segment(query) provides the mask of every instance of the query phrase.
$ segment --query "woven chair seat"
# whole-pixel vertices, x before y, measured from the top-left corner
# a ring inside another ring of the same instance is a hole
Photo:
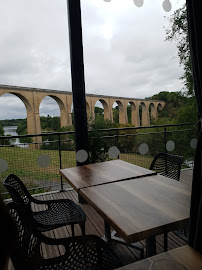
[[[32,215],[34,219],[38,224],[38,228],[39,227],[41,231],[46,230],[50,227],[50,230],[59,226],[65,225],[69,225],[78,223],[82,223],[84,220],[84,216],[82,210],[81,212],[81,208],[72,201],[67,199],[63,200],[51,201],[43,201],[48,205],[48,209],[43,211],[37,212],[39,213],[32,212]]]
[[[44,201],[38,200],[31,196],[27,189],[20,179],[14,174],[10,174],[4,181],[4,185],[11,197],[16,206],[20,208],[22,212],[21,214],[25,216],[30,216],[33,218],[33,222],[35,222],[38,229],[43,232],[47,231],[67,225],[71,225],[72,235],[74,237],[74,224],[79,224],[81,228],[82,234],[85,234],[85,226],[86,216],[84,212],[81,207],[71,200],[67,199],[53,200],[48,200]],[[44,210],[36,212],[32,211],[31,203],[42,206]]]
[[[189,227],[187,226],[188,227],[178,229],[173,231],[174,234],[183,240],[188,243],[189,231]]]
[[[102,239],[97,236],[92,235],[84,236],[78,236],[66,238],[55,239],[44,236],[35,226],[35,224],[30,216],[22,216],[23,211],[12,202],[8,204],[9,211],[16,223],[18,232],[17,237],[17,244],[14,251],[11,255],[11,259],[16,270],[90,270],[109,270],[118,268],[122,266],[121,262],[116,254]]]

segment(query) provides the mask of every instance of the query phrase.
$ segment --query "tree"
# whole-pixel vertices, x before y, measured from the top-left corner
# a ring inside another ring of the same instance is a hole
[[[187,94],[190,95],[194,95],[193,86],[193,80],[191,66],[191,62],[189,45],[188,28],[188,27],[186,5],[185,3],[184,5],[173,13],[169,19],[170,24],[168,29],[166,29],[166,40],[171,41],[175,40],[178,51],[178,55],[180,60],[180,66],[183,66],[184,72],[183,76],[180,78],[184,83],[184,90],[185,88]]]
[[[118,124],[119,122],[119,107],[117,106],[111,110],[113,110],[113,122]]]
[[[4,136],[4,130],[2,126],[0,124],[0,136]]]

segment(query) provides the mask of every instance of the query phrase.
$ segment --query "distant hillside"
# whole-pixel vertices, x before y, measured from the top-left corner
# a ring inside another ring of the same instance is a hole
[[[163,91],[165,92],[160,92],[160,93],[146,99],[151,99],[162,100],[166,102],[166,104],[163,110],[159,112],[159,117],[158,121],[152,121],[152,124],[162,124],[177,123],[175,124],[184,123],[196,123],[198,118],[198,112],[197,107],[196,100],[195,96],[191,97],[189,97],[185,96],[182,92],[169,92]]]

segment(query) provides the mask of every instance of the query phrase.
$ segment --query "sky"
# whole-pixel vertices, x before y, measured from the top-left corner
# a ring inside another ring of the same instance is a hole
[[[165,41],[165,30],[168,26],[168,18],[175,10],[183,5],[186,0],[170,0],[173,9],[169,12],[165,12],[162,7],[163,0],[144,0],[144,5],[140,8],[134,5],[133,0],[112,0],[108,2],[101,0],[81,0],[83,35],[85,78],[86,93],[135,98],[145,98],[163,91],[180,91],[183,87],[179,79],[182,75],[183,71],[179,64],[175,42]],[[0,84],[58,90],[71,91],[71,78],[66,0],[16,0],[0,0]],[[20,99],[12,95],[5,95],[0,97],[0,119],[26,118],[25,106]],[[59,115],[59,107],[53,99],[45,97],[40,106],[40,115]]]

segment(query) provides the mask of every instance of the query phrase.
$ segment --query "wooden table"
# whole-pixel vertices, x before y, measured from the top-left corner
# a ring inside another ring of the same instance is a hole
[[[92,164],[81,166],[65,169],[60,169],[60,173],[67,181],[77,192],[81,189],[87,187],[109,183],[120,181],[123,181],[127,179],[142,177],[148,175],[154,175],[157,173],[152,171],[132,164],[121,160],[114,160],[105,162]]]
[[[145,239],[151,236],[158,235],[187,225],[189,217],[190,205],[190,187],[177,181],[165,177],[160,175],[154,175],[140,178],[91,187],[81,189],[79,193],[88,203],[92,205],[105,220],[109,224],[113,227],[116,231],[126,242],[131,243]]]
[[[202,268],[202,255],[194,250],[190,246],[186,245],[187,246],[180,247],[164,253],[157,255],[141,261],[133,263],[123,267],[116,269],[119,270],[133,270],[131,269],[139,270],[144,270],[148,269],[149,270],[150,265],[154,262],[158,260],[165,259],[174,260],[181,264],[187,268],[187,270],[201,270]],[[165,270],[171,270],[173,269],[163,268]]]
[[[119,160],[105,162],[60,170],[60,172],[67,180],[84,200],[94,207],[99,214],[104,218],[105,224],[105,237],[110,243],[111,237],[110,226],[115,229],[119,236],[125,240],[128,244],[145,239],[148,252],[147,255],[150,256],[155,254],[155,236],[188,225],[190,206],[190,198],[191,194],[190,187],[178,181],[173,180],[155,173],[151,171],[129,163]]]

